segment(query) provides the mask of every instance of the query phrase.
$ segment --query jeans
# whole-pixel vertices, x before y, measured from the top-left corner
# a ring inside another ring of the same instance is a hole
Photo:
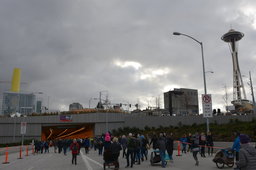
[[[75,164],[77,164],[77,154],[72,154],[72,165],[75,161]]]
[[[193,151],[193,157],[197,162],[198,160],[197,156],[198,152],[198,151]]]
[[[165,151],[160,150],[159,153],[160,151],[161,163],[162,167],[165,167],[166,166],[165,155]]]
[[[128,166],[130,165],[129,160],[129,156],[131,159],[131,167],[133,167],[135,155],[135,151],[132,149],[128,149],[126,155],[127,162],[127,166]]]

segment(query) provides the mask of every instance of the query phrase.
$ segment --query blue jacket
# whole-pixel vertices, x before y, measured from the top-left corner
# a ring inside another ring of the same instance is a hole
[[[83,145],[84,143],[84,147],[90,147],[90,143],[89,139],[85,139]]]
[[[182,137],[181,139],[180,137],[180,140],[184,146],[185,144],[186,146],[187,142],[188,142],[186,137]]]
[[[240,148],[240,140],[239,136],[237,137],[236,138],[234,141],[232,148],[234,150],[237,152],[239,152]]]

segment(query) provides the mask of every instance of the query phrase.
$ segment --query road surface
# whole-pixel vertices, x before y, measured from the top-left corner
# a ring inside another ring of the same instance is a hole
[[[50,149],[50,153],[36,154],[32,154],[30,151],[28,156],[25,156],[26,153],[23,153],[22,158],[24,159],[19,159],[19,153],[12,153],[8,155],[8,160],[9,164],[2,164],[2,162],[5,162],[5,155],[1,155],[0,158],[1,163],[0,168],[2,170],[73,170],[71,169],[80,170],[103,170],[103,160],[102,156],[99,156],[96,151],[90,150],[89,154],[85,155],[84,149],[82,147],[81,153],[77,158],[77,165],[72,165],[71,160],[71,152],[68,152],[66,156],[62,153],[54,153],[52,149]],[[178,151],[174,151],[174,158],[173,162],[168,161],[167,167],[165,169],[180,170],[217,170],[216,164],[212,162],[213,156],[207,156],[206,158],[202,158],[198,153],[199,162],[199,166],[195,166],[195,162],[192,156],[192,153],[183,154],[182,156],[176,156]],[[157,170],[164,169],[159,165],[151,166],[149,160],[141,162],[140,166],[135,164],[133,168],[125,168],[126,164],[126,160],[120,156],[119,159],[120,165],[120,169],[123,170],[131,169],[138,170]],[[224,169],[233,169],[231,168],[225,167]],[[106,169],[113,169],[113,167],[109,167],[111,168]],[[149,151],[150,156],[151,151]]]

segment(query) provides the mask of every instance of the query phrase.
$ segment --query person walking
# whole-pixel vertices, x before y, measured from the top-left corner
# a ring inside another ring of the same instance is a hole
[[[173,134],[171,133],[167,135],[166,142],[166,148],[168,155],[171,161],[172,159],[173,161],[173,144],[174,146]]]
[[[44,145],[43,143],[45,151],[44,153],[49,153],[49,145],[48,141],[44,141]]]
[[[112,141],[114,142],[112,143],[111,143],[110,147],[110,151],[112,155],[113,160],[118,163],[118,166],[116,163],[115,165],[115,169],[119,168],[119,165],[118,156],[119,158],[120,152],[122,149],[121,145],[118,141],[118,138],[116,137],[114,137]]]
[[[233,143],[232,150],[235,151],[235,160],[238,161],[239,161],[239,157],[240,143],[240,137],[239,139],[240,133],[238,132],[234,132],[235,139]]]
[[[102,155],[103,151],[104,143],[104,138],[102,137],[100,138],[99,138],[97,146],[98,150],[98,154],[101,155]]]
[[[253,146],[249,145],[250,139],[247,135],[243,134],[242,134],[238,137],[240,138],[241,148],[239,151],[239,161],[235,163],[240,169],[241,170],[255,170],[256,168],[256,150]]]
[[[142,141],[140,137],[140,134],[137,134],[135,137],[136,146],[135,153],[135,162],[138,164],[136,165],[140,165],[141,153]]]
[[[122,157],[124,158],[126,155],[127,143],[127,139],[125,135],[123,135],[120,142],[122,147],[123,153]]]
[[[60,138],[57,143],[58,149],[58,153],[60,154],[62,152],[63,144],[62,140]]]
[[[167,162],[165,160],[166,143],[165,139],[162,133],[160,133],[159,136],[159,138],[157,142],[157,145],[159,149],[161,160],[161,165],[164,169],[166,166]]]
[[[67,155],[67,150],[69,146],[68,144],[68,140],[66,139],[65,138],[62,142],[63,146],[63,151],[64,155]]]
[[[147,137],[146,139],[144,135],[139,136],[141,137],[142,146],[141,147],[141,160],[144,161],[144,157],[146,161],[148,156],[148,151],[147,150],[149,146],[149,141],[148,143]]]
[[[187,139],[187,137],[185,133],[181,139],[180,137],[180,141],[182,145],[182,153],[186,153]]]
[[[202,132],[200,136],[199,144],[201,148],[200,151],[201,151],[200,154],[201,152],[201,157],[206,157],[205,154],[205,149],[206,141],[206,137],[204,132]]]
[[[72,164],[76,163],[74,164],[77,165],[77,156],[79,152],[79,144],[78,144],[76,139],[74,139],[72,145],[71,143],[70,149],[72,152]]]
[[[214,154],[213,153],[213,145],[214,147],[213,138],[211,132],[208,132],[206,138],[206,145],[208,148],[208,156],[212,155],[211,156]]]
[[[200,137],[197,131],[192,137],[191,140],[191,150],[193,154],[193,157],[196,162],[195,166],[196,165],[197,166],[199,165],[199,161],[198,160],[197,155],[200,149],[199,144],[199,139]]]
[[[90,144],[90,140],[87,138],[85,138],[83,142],[83,145],[85,149],[85,154],[88,154],[89,152]]]
[[[191,142],[192,134],[190,132],[187,137],[188,148],[187,151],[188,152],[192,151],[191,150]]]
[[[149,145],[151,146],[152,143],[152,148],[155,150],[157,147],[157,141],[158,139],[156,134],[153,134],[153,136]]]
[[[132,169],[135,160],[133,159],[135,159],[135,155],[136,143],[135,139],[132,135],[132,133],[129,133],[127,141],[127,150],[126,157],[127,163],[126,168],[128,168],[130,166]]]

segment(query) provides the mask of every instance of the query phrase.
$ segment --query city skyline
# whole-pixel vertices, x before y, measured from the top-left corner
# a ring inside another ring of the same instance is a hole
[[[163,108],[163,93],[178,88],[185,88],[198,89],[200,113],[201,113],[201,95],[204,91],[200,46],[186,37],[178,37],[171,34],[176,31],[190,35],[203,42],[204,48],[207,91],[212,94],[213,108],[220,108],[224,110],[225,102],[223,98],[225,94],[225,86],[228,86],[229,104],[232,99],[233,88],[232,71],[232,60],[228,45],[221,40],[221,36],[231,29],[242,32],[245,36],[239,43],[239,54],[238,58],[243,79],[248,100],[251,100],[250,88],[247,86],[249,70],[252,74],[252,80],[255,85],[256,77],[256,52],[254,48],[256,33],[256,1],[239,1],[225,2],[220,0],[214,1],[196,0],[192,2],[180,1],[155,1],[151,0],[121,1],[112,0],[104,2],[98,0],[78,1],[32,1],[25,0],[19,1],[10,1],[4,0],[0,2],[1,19],[0,35],[2,40],[0,46],[0,81],[11,81],[13,67],[22,68],[21,81],[30,83],[28,91],[35,92],[43,92],[52,109],[67,110],[70,103],[80,102],[84,107],[88,107],[90,99],[99,97],[99,91],[108,91],[109,100],[113,102],[136,104],[140,102],[142,109],[150,105],[155,105],[155,97],[161,97],[161,104]]]

